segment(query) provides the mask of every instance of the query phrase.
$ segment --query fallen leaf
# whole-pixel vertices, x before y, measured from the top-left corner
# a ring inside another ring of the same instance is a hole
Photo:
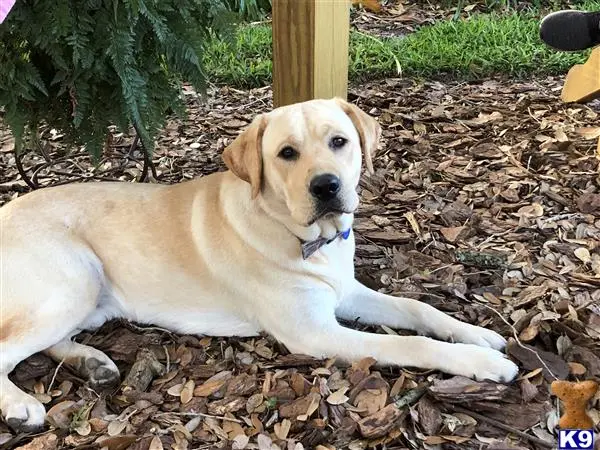
[[[584,365],[576,362],[569,362],[568,364],[570,369],[570,373],[575,376],[581,376],[585,374],[587,369]]]
[[[233,439],[232,444],[232,449],[245,449],[246,447],[249,443],[250,437],[245,435],[238,435]]]
[[[120,435],[122,436],[108,437],[109,438],[104,437],[98,438],[95,442],[99,444],[100,447],[109,450],[124,450],[128,448],[131,444],[137,440],[137,437],[134,435]]]
[[[537,387],[532,384],[528,379],[523,379],[519,385],[521,392],[523,400],[526,403],[532,400],[537,396],[538,392]]]
[[[78,425],[72,429],[81,436],[87,436],[91,433],[92,429],[90,422],[86,420],[81,422]]]
[[[207,381],[201,385],[196,387],[193,392],[193,396],[203,397],[207,397],[213,394],[218,391],[222,387],[223,387],[227,380],[214,380],[212,381]]]
[[[281,423],[276,423],[274,426],[274,430],[275,434],[279,439],[283,440],[287,439],[287,437],[291,427],[291,421],[287,419],[283,419]]]
[[[510,338],[506,349],[507,353],[520,361],[524,368],[529,370],[541,368],[544,376],[546,380],[551,381],[557,378],[563,379],[567,377],[569,373],[569,367],[565,361],[556,354],[544,351],[530,346],[526,344],[519,345],[515,340]],[[552,372],[551,374],[546,367],[548,367]]]
[[[111,422],[110,422],[107,429],[107,432],[109,436],[116,436],[122,433],[126,428],[129,422],[126,420],[115,420]]]
[[[348,401],[350,399],[344,394],[348,391],[348,387],[344,387],[344,388],[339,389],[328,396],[326,400],[329,404],[334,405],[339,405],[344,403]]]
[[[452,243],[456,242],[461,234],[462,233],[466,230],[466,226],[461,226],[457,227],[452,227],[448,228],[444,227],[439,230],[447,241]]]
[[[414,213],[409,211],[404,214],[405,219],[406,218],[415,234],[420,238],[421,234],[420,227],[414,214]]]
[[[575,256],[580,260],[586,264],[591,262],[592,261],[590,253],[588,249],[583,247],[580,247],[575,250],[574,251]]]
[[[148,450],[163,450],[164,447],[163,446],[162,442],[158,436],[154,436],[151,441]]]
[[[180,397],[184,385],[181,383],[180,383],[170,387],[167,391],[168,394],[175,397]]]
[[[58,443],[58,439],[56,435],[52,433],[48,433],[37,437],[27,444],[14,449],[17,450],[53,450],[57,449]]]
[[[195,384],[194,380],[189,379],[183,386],[180,393],[180,399],[182,404],[187,404],[194,396],[194,390]]]
[[[72,415],[78,407],[76,403],[69,400],[58,403],[48,410],[46,417],[49,423],[56,428],[61,429],[66,429],[70,428]]]
[[[575,129],[575,132],[583,137],[583,138],[593,140],[591,139],[596,139],[600,137],[600,127],[581,127]]]
[[[523,330],[519,335],[519,339],[524,342],[530,342],[534,340],[537,336],[540,330],[540,326],[539,323],[535,323],[530,325]]]

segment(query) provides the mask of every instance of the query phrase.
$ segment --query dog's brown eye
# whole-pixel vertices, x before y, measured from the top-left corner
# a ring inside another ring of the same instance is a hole
[[[347,143],[347,139],[346,139],[342,137],[334,137],[331,141],[330,143],[330,147],[333,149],[338,149],[342,147]]]
[[[285,147],[280,151],[278,156],[283,159],[286,160],[293,160],[297,159],[298,155],[298,152],[290,146],[286,146],[288,147]]]

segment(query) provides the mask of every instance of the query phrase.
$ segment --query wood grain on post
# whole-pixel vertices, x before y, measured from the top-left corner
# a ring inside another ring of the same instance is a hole
[[[273,27],[273,91],[275,107],[318,98],[347,97],[348,75],[349,21],[350,0],[273,0],[272,5]]]

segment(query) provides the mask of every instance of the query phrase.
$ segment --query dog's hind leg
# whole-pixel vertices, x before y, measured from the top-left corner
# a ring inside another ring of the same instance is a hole
[[[8,379],[9,374],[19,362],[36,353],[48,349],[74,334],[87,319],[94,314],[104,279],[100,263],[90,251],[79,247],[55,246],[40,244],[19,249],[3,243],[0,256],[3,261],[11,261],[0,265],[0,410],[7,423],[14,429],[32,431],[40,428],[44,425],[45,413],[43,405],[34,398],[21,390]],[[31,267],[31,272],[24,276],[23,270]],[[65,348],[63,343],[58,349]]]

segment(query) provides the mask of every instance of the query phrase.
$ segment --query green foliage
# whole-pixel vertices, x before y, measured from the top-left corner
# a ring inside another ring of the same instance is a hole
[[[572,8],[579,9],[586,9],[586,3],[591,3],[587,0],[583,1],[579,0],[480,0],[476,1],[470,0],[442,0],[436,3],[441,9],[448,9],[454,7],[457,9],[457,13],[463,12],[464,8],[468,6],[477,6],[478,9],[488,12],[513,11],[526,11],[533,12],[546,11],[546,12]],[[415,0],[419,3],[424,4],[430,3],[428,0]]]
[[[262,20],[267,14],[271,12],[271,0],[226,0],[228,9],[237,13],[246,21],[255,21]]]
[[[205,54],[205,66],[211,80],[228,84],[245,87],[259,86],[269,83],[272,77],[272,41],[271,26],[259,25],[261,26],[244,26],[238,28],[235,39],[229,40],[213,39],[207,47]]]
[[[85,146],[96,157],[100,154],[107,137],[107,128],[112,124],[126,132],[132,124],[136,128],[145,147],[150,151],[153,147],[153,140],[170,111],[183,112],[181,89],[183,81],[189,82],[200,91],[204,88],[206,76],[202,66],[204,47],[213,30],[221,30],[234,18],[226,12],[223,0],[18,0],[0,30],[0,108],[4,108],[6,121],[14,134],[18,151],[28,130],[34,135],[41,121],[64,133],[68,143]]]
[[[526,76],[532,74],[565,74],[572,65],[585,62],[589,52],[571,53],[558,52],[546,46],[539,38],[540,16],[532,13],[512,13],[475,14],[466,19],[440,21],[432,25],[423,26],[405,37],[378,38],[358,31],[351,31],[349,59],[349,77],[354,81],[401,75],[432,78],[452,76],[458,78],[473,79],[502,74],[513,76]],[[233,42],[218,40],[211,41],[205,54],[205,62],[208,74],[215,81],[245,87],[261,86],[271,82],[272,39],[270,26],[241,26]],[[600,1],[587,1],[577,7],[589,10],[600,10]]]

